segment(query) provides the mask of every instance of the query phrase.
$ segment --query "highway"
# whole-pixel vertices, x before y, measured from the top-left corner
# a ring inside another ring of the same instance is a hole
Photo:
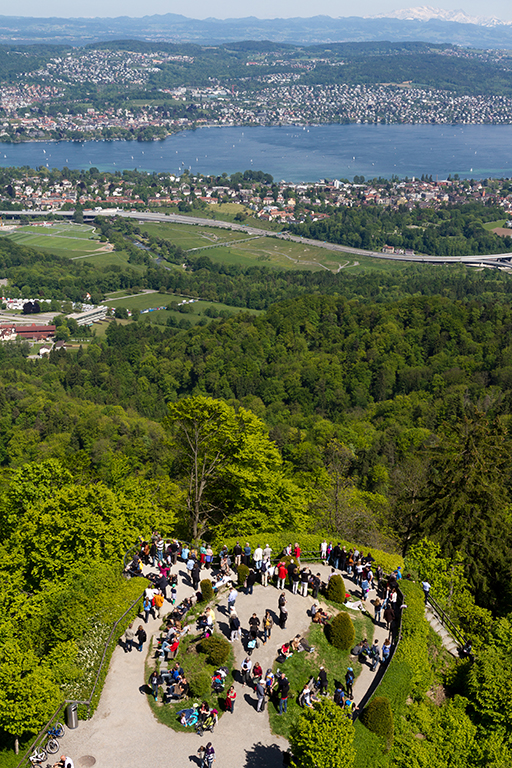
[[[477,267],[491,267],[498,268],[511,267],[512,253],[504,253],[455,257],[441,257],[418,254],[411,255],[401,254],[385,254],[381,252],[370,251],[297,236],[284,232],[277,233],[272,231],[238,223],[206,218],[186,216],[179,214],[167,214],[155,212],[142,212],[111,209],[104,209],[100,212],[92,211],[84,211],[84,219],[91,219],[99,215],[106,216],[119,216],[143,222],[155,221],[165,223],[175,223],[206,226],[243,232],[254,237],[272,237],[284,240],[288,240],[310,246],[323,248],[330,251],[357,256],[365,256],[385,260],[418,263],[440,264],[461,263]],[[21,216],[34,217],[49,216],[47,211],[0,211],[0,217],[14,217]],[[74,211],[58,211],[58,215],[70,218],[74,215]]]

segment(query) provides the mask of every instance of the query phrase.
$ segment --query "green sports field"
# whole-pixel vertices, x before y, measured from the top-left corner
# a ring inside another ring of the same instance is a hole
[[[47,227],[32,225],[22,226],[10,232],[5,232],[4,236],[8,237],[17,243],[41,250],[50,251],[58,255],[74,258],[97,252],[105,246],[99,240],[94,228],[89,225],[60,222]]]

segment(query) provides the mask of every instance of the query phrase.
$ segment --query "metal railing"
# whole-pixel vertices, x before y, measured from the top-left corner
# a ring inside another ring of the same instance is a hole
[[[427,603],[431,608],[436,617],[445,628],[460,645],[463,647],[466,641],[461,631],[450,618],[446,610],[429,594],[426,597]]]
[[[87,706],[89,718],[91,706],[96,692],[97,686],[101,676],[111,641],[116,634],[116,630],[119,625],[143,598],[144,592],[142,592],[130,605],[126,611],[117,619],[112,628],[108,638],[105,643],[100,663],[90,695],[87,700],[64,700],[59,706],[55,712],[42,728],[30,746],[26,750],[15,768],[21,768],[30,755],[38,745],[60,713],[65,706],[71,703]]]

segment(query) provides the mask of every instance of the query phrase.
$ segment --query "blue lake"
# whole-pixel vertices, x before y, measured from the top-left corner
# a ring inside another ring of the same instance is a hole
[[[378,176],[420,176],[425,173],[444,180],[449,174],[470,178],[512,177],[512,126],[475,125],[461,126],[419,125],[364,125],[350,124],[301,127],[207,128],[175,134],[162,141],[146,143],[115,141],[25,143],[18,145],[0,144],[0,166],[65,167],[83,169],[94,166],[103,171],[130,169],[178,173],[185,168],[206,174],[231,173],[248,169],[262,170],[273,175],[276,180],[303,181],[316,181],[321,178],[347,178],[352,180],[355,174],[371,178]]]

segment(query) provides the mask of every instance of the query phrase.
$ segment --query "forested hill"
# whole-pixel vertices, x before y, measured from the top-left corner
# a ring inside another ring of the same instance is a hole
[[[43,456],[55,456],[74,465],[78,451],[88,466],[103,466],[102,452],[130,452],[136,465],[149,472],[155,456],[170,456],[153,429],[144,428],[135,442],[120,436],[138,433],[138,426],[123,425],[121,434],[91,416],[85,422],[77,404],[66,417],[57,403],[44,405],[50,391],[63,393],[74,403],[94,402],[105,408],[105,417],[115,416],[115,405],[161,422],[167,414],[167,405],[193,395],[206,395],[248,408],[264,421],[292,476],[309,494],[313,521],[319,513],[318,496],[330,464],[332,439],[343,448],[345,481],[361,496],[364,522],[354,523],[353,533],[384,531],[401,546],[431,530],[452,554],[462,540],[473,565],[487,550],[497,575],[489,582],[486,569],[468,567],[482,603],[509,610],[510,534],[503,510],[510,502],[510,479],[502,463],[512,449],[507,431],[512,411],[512,367],[510,363],[511,305],[484,295],[480,300],[462,301],[440,296],[408,297],[385,303],[361,302],[337,296],[306,296],[277,304],[258,317],[242,315],[184,331],[157,329],[141,321],[125,326],[110,324],[106,342],[96,342],[76,354],[55,352],[44,362],[22,362],[14,348],[2,347],[3,386],[0,392],[5,416],[2,437],[4,466]],[[472,514],[438,521],[446,502],[444,480],[456,467],[458,446],[468,433],[476,435],[471,466],[488,477],[484,497],[477,499],[464,472],[458,492],[471,495]],[[440,445],[453,463],[430,464],[436,477],[427,479],[429,463]],[[25,386],[39,388],[41,401],[25,395]],[[487,531],[485,516],[493,517]],[[486,436],[486,428],[496,439]]]

